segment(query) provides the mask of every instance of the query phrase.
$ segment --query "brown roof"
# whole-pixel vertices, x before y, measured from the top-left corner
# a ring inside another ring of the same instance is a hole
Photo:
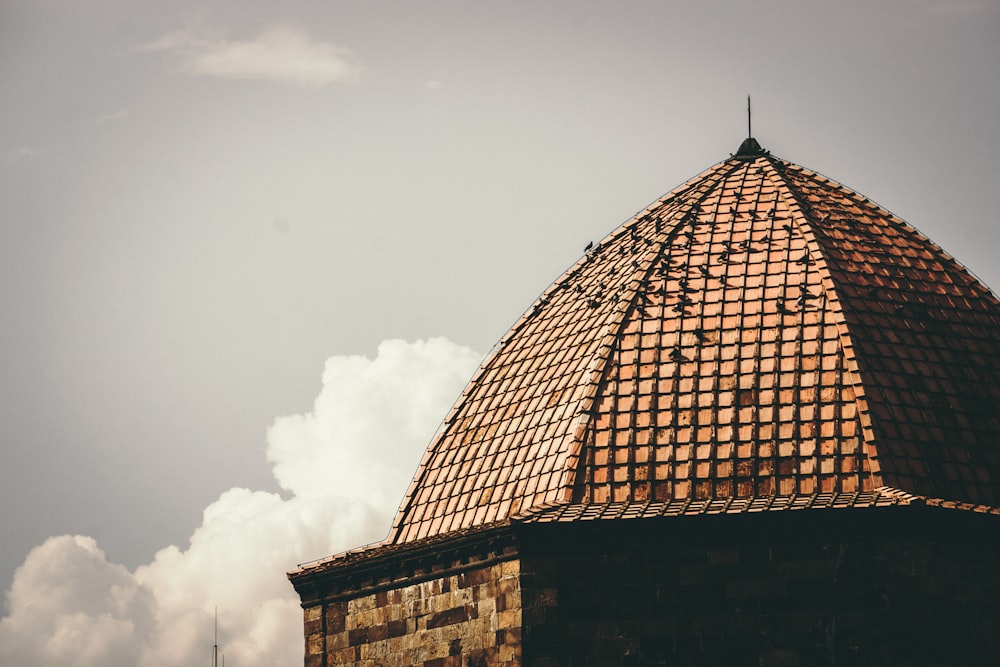
[[[473,378],[427,452],[397,518],[390,542],[406,542],[503,520],[544,508],[550,518],[584,511],[559,506],[660,503],[656,507],[680,507],[690,501],[717,501],[726,507],[779,506],[786,499],[816,497],[865,498],[884,486],[918,496],[974,506],[1000,506],[1000,301],[947,254],[899,218],[860,195],[816,173],[774,157],[748,139],[737,153],[671,192],[607,236],[541,295],[509,332]]]

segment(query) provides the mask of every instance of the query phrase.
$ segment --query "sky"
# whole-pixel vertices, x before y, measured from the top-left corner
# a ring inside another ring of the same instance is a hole
[[[193,665],[210,656],[213,609],[220,607],[220,642],[233,666],[301,664],[301,616],[285,572],[304,562],[383,538],[425,446],[480,360],[540,293],[598,239],[663,194],[736,150],[746,133],[746,95],[753,97],[753,135],[772,153],[837,180],[906,219],[994,288],[1000,287],[1000,228],[994,196],[1000,187],[1000,0],[890,0],[883,2],[379,2],[124,0],[5,0],[0,3],[0,428],[0,665]]]

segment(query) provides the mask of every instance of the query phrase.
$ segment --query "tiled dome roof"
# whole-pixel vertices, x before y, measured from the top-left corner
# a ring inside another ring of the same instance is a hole
[[[400,510],[389,541],[405,542],[518,517],[621,515],[622,507],[641,506],[640,514],[682,513],[689,505],[726,511],[808,505],[821,495],[827,504],[873,504],[880,498],[922,498],[990,507],[1000,506],[1000,301],[951,257],[902,220],[862,196],[814,172],[773,157],[749,138],[736,154],[674,190],[604,238],[541,295],[502,340],[471,381],[428,450]]]

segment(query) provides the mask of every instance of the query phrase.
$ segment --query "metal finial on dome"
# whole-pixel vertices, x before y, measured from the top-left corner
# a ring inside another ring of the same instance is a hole
[[[741,144],[735,155],[740,157],[749,156],[754,157],[769,154],[752,136],[751,111],[751,106],[750,97],[748,94],[747,99],[747,138]]]

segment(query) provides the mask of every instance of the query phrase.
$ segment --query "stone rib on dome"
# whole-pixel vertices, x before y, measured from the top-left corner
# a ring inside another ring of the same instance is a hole
[[[1000,506],[1000,301],[947,254],[900,219],[838,183],[761,151],[734,155],[671,192],[607,236],[541,295],[508,333],[469,384],[425,456],[396,519],[390,541],[406,542],[537,512],[574,516],[553,506],[803,497],[821,494],[864,498],[876,489],[983,506]]]

